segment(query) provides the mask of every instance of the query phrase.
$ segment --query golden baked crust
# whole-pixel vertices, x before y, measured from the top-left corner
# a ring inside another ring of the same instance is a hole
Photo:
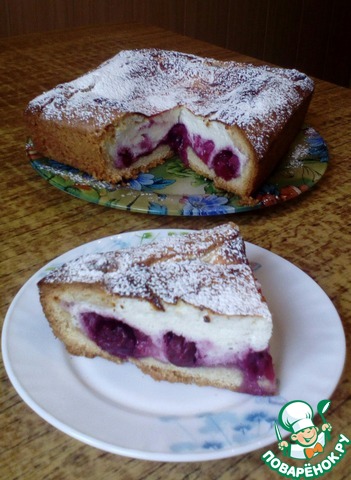
[[[216,123],[225,127],[228,134],[241,156],[241,173],[235,178],[226,179],[215,173],[211,162],[202,161],[191,145],[188,149],[190,167],[213,180],[218,187],[245,197],[249,196],[272,170],[285,152],[302,124],[314,87],[311,79],[299,71],[233,62],[224,62],[182,53],[153,49],[123,51],[94,70],[71,82],[60,85],[31,101],[24,113],[29,132],[38,151],[49,157],[82,170],[99,179],[115,182],[133,177],[140,171],[145,171],[163,161],[172,154],[172,148],[163,140],[155,143],[155,151],[146,148],[134,158],[131,164],[119,165],[116,159],[116,150],[111,147],[119,135],[143,121],[151,123],[161,115],[177,111],[182,119],[182,113],[189,112],[205,124]]]
[[[272,328],[272,320],[267,305],[246,258],[245,245],[236,225],[231,222],[212,229],[192,232],[182,236],[174,236],[141,247],[87,255],[67,263],[52,271],[38,283],[42,308],[56,337],[62,341],[69,353],[90,358],[98,356],[119,363],[128,360],[155,379],[204,385],[263,394],[272,393],[275,387],[273,379],[257,378],[254,368],[254,378],[245,383],[242,362],[246,355],[257,352],[266,356]],[[177,347],[176,357],[169,357],[168,334],[194,344],[196,355],[196,363],[177,363],[182,356]],[[133,336],[139,339],[128,352],[114,349],[113,345],[118,335],[117,328],[122,328],[123,339],[128,336],[125,329],[133,328]],[[95,337],[95,322],[110,322],[112,330],[104,330],[106,323],[99,326],[102,337]],[[135,350],[137,343],[142,350]]]
[[[95,291],[97,304],[113,306],[115,301],[123,296],[151,302],[155,309],[164,310],[163,304],[176,304],[180,299],[198,308],[205,308],[213,312],[226,315],[241,314],[255,313],[255,307],[258,313],[267,309],[266,305],[262,303],[261,293],[256,292],[257,287],[251,278],[252,274],[245,252],[245,245],[238,228],[232,221],[212,229],[195,231],[182,236],[172,236],[156,243],[145,244],[141,247],[88,255],[76,259],[51,272],[39,282],[40,293],[60,290],[64,294],[72,295],[72,303],[82,289],[80,297],[87,300]],[[250,305],[246,305],[242,299],[233,297],[237,287],[239,290],[246,281],[245,289],[252,294]],[[53,300],[60,301],[58,294]]]

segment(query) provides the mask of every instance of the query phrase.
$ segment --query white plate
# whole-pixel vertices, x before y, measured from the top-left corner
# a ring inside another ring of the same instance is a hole
[[[170,235],[184,233],[180,230],[154,230],[127,233],[101,239],[81,246],[64,254],[36,273],[19,291],[8,310],[2,333],[2,351],[6,370],[13,385],[24,401],[39,415],[55,427],[76,439],[105,451],[136,458],[161,461],[198,461],[222,458],[249,452],[275,442],[274,423],[282,406],[288,401],[299,399],[305,400],[315,408],[319,400],[329,398],[340,379],[345,359],[345,338],[340,319],[331,301],[314,281],[291,263],[272,253],[252,244],[247,244],[248,257],[262,286],[274,317],[274,333],[272,343],[272,352],[280,385],[278,396],[258,397],[211,388],[154,381],[130,364],[119,365],[100,359],[86,359],[68,355],[61,342],[55,339],[41,310],[36,283],[50,269],[82,254],[134,246]]]

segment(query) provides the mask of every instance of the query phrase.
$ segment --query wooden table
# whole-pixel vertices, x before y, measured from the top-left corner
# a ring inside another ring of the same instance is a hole
[[[21,114],[28,101],[46,89],[74,78],[97,65],[123,48],[156,47],[179,50],[223,59],[248,60],[242,55],[156,28],[132,24],[124,24],[51,33],[43,33],[0,40],[0,104],[1,126],[0,149],[1,167],[0,186],[2,209],[0,226],[1,238],[1,317],[2,321],[14,296],[26,280],[51,259],[85,242],[125,231],[160,228],[200,228],[218,225],[230,219],[238,223],[246,240],[270,250],[292,262],[314,279],[332,300],[342,319],[349,349],[351,340],[350,241],[350,215],[349,198],[351,190],[350,150],[351,140],[351,91],[317,79],[315,95],[306,120],[323,136],[329,146],[330,164],[324,177],[311,191],[290,202],[258,211],[226,216],[202,217],[174,217],[132,213],[103,207],[74,198],[49,185],[29,165],[25,153],[26,134]],[[135,460],[97,450],[65,435],[37,416],[18,396],[1,365],[1,425],[0,477],[4,479],[122,479],[143,478],[240,479],[265,479],[280,476],[269,471],[260,458],[266,449],[235,457],[216,461],[176,464]],[[344,373],[331,399],[332,403],[328,418],[334,430],[351,438],[351,406],[350,397],[351,365],[348,356]],[[328,478],[339,479],[347,477],[351,456],[348,451],[349,458],[335,466]]]

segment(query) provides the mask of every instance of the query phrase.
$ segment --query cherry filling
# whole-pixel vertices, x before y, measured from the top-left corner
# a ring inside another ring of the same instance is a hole
[[[195,342],[187,341],[183,336],[177,335],[172,332],[167,332],[164,336],[164,341],[167,359],[172,363],[177,366],[184,367],[193,367],[196,362],[196,353],[197,351]]]
[[[212,366],[203,359],[196,343],[170,331],[163,334],[160,347],[156,347],[149,336],[139,330],[128,325],[120,319],[104,316],[94,312],[85,312],[80,314],[80,319],[83,329],[91,340],[95,342],[100,348],[112,355],[122,358],[132,357],[137,358],[152,356],[162,361],[166,358],[169,362],[177,366],[182,367]],[[258,384],[257,379],[264,378],[273,383],[274,379],[274,373],[272,359],[268,350],[258,352],[251,351],[239,360],[236,356],[222,366],[237,367],[244,373],[244,381],[241,389],[252,393],[267,394],[266,389]]]
[[[113,355],[124,358],[128,356],[134,356],[138,339],[142,339],[143,334],[122,322],[113,318],[108,318],[93,312],[86,312],[81,315],[81,321],[88,336],[92,340],[102,349]]]
[[[265,377],[270,380],[274,380],[274,371],[271,356],[268,351],[262,351],[260,352],[251,352],[247,355],[245,363],[246,365],[246,369],[252,377],[256,378],[257,377]]]
[[[258,395],[265,395],[268,393],[274,393],[275,387],[274,382],[275,376],[272,358],[267,349],[263,351],[259,352],[250,351],[238,364],[238,365],[245,374],[244,377],[244,385],[242,385],[242,389]],[[259,386],[258,379],[266,379],[271,383],[271,387],[263,386]]]
[[[197,134],[194,138],[193,146],[192,146],[194,150],[198,157],[200,157],[205,164],[208,165],[210,164],[210,160],[213,152],[215,148],[215,143],[211,140],[205,140]]]
[[[196,362],[196,346],[194,342],[188,341],[182,336],[177,335],[169,331],[163,335],[163,352],[155,352],[151,338],[140,331],[115,318],[111,318],[92,312],[85,312],[80,315],[80,320],[87,335],[92,340],[102,349],[108,352],[109,354],[123,358],[129,357],[133,357],[137,358],[151,356],[162,357],[162,353],[173,364],[179,366],[194,366]]]
[[[215,145],[212,140],[207,140],[198,135],[190,136],[186,126],[182,123],[176,123],[159,142],[155,144],[146,134],[143,134],[143,139],[139,144],[137,150],[139,153],[133,152],[131,148],[122,145],[117,151],[116,166],[120,168],[129,167],[134,163],[142,156],[151,154],[151,152],[161,145],[168,145],[173,151],[179,155],[185,165],[189,166],[187,151],[188,147],[191,147],[199,158],[210,168],[214,169],[216,175],[228,181],[239,176],[240,170],[240,162],[238,157],[231,149],[227,148],[216,152]]]
[[[162,143],[166,143],[175,153],[179,154],[181,158],[186,165],[188,164],[187,155],[187,149],[190,145],[190,141],[187,130],[184,124],[180,123],[174,125],[170,130],[167,135],[165,139]]]
[[[118,151],[118,155],[119,165],[121,165],[125,167],[128,167],[132,165],[133,162],[134,164],[135,158],[133,154],[129,148],[125,147],[123,147]]]
[[[227,181],[237,177],[239,173],[239,166],[240,166],[238,157],[229,150],[223,150],[215,155],[213,162],[213,167],[215,171],[216,175],[222,178]]]

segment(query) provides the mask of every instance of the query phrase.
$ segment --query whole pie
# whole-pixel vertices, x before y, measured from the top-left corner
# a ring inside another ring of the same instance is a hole
[[[122,51],[95,69],[70,82],[61,84],[31,101],[24,112],[28,129],[37,150],[45,156],[79,169],[99,179],[114,183],[132,178],[177,154],[187,167],[213,181],[216,186],[247,199],[268,176],[287,151],[303,122],[314,88],[312,80],[297,70],[255,65],[230,61],[225,62],[184,53],[154,49]]]

